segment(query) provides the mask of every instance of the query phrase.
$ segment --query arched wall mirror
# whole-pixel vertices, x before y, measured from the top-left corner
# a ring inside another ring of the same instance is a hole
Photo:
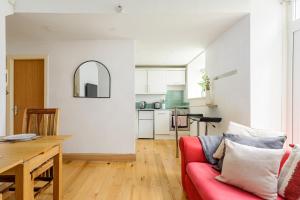
[[[111,94],[111,78],[110,73],[106,66],[100,62],[98,61],[93,60],[89,60],[79,65],[74,74],[74,97],[83,98],[110,98]]]

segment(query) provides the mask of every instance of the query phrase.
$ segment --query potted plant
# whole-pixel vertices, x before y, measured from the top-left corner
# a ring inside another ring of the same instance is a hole
[[[201,76],[202,81],[198,84],[201,86],[203,92],[205,92],[206,102],[206,104],[212,104],[211,86],[211,82],[209,77],[206,72],[203,72],[202,77]]]

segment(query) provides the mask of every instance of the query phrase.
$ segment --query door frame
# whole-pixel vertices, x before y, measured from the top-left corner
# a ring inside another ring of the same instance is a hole
[[[286,84],[284,88],[286,89],[285,96],[286,94],[286,106],[284,110],[285,120],[285,124],[284,122],[286,132],[288,136],[288,140],[287,143],[293,143],[294,141],[294,133],[293,129],[294,125],[294,119],[293,100],[294,78],[293,70],[294,70],[294,33],[300,31],[300,19],[294,19],[295,14],[294,11],[294,6],[293,2],[292,2],[288,4],[287,8],[288,12],[287,29],[288,29],[287,36],[287,68],[285,76],[286,77],[285,82]]]
[[[49,99],[49,56],[47,55],[8,55],[7,58],[7,89],[8,93],[6,96],[6,135],[12,135],[14,132],[14,112],[12,108],[14,104],[14,61],[17,60],[26,60],[43,59],[44,61],[44,107],[48,107]]]

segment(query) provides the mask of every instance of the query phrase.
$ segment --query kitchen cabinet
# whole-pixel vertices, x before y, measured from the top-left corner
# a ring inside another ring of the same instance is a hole
[[[135,135],[137,139],[138,137],[138,120],[139,122],[138,117],[138,112],[136,109],[135,116]]]
[[[135,93],[138,94],[166,94],[167,90],[167,86],[178,85],[185,85],[186,78],[185,77],[185,69],[153,69],[148,68],[150,69],[136,69],[135,74]]]
[[[180,70],[167,70],[166,73],[166,79],[167,85],[185,85],[186,83],[186,74],[184,69]]]
[[[155,126],[155,134],[158,135],[165,135],[170,134],[170,130],[169,132],[170,126],[170,111],[166,110],[158,110],[156,111],[155,112],[154,122]]]
[[[139,110],[138,115],[138,138],[145,139],[153,139],[154,137],[154,111],[146,110],[145,111]]]
[[[138,94],[147,94],[148,92],[148,71],[146,70],[135,70],[135,93]]]
[[[166,94],[167,88],[166,80],[165,71],[159,70],[149,70],[148,73],[148,94]]]
[[[139,120],[139,138],[142,139],[152,139],[154,138],[154,134],[153,121],[151,120]]]

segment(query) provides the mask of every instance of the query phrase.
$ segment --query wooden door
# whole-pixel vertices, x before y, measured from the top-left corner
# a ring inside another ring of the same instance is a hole
[[[14,60],[14,133],[22,133],[22,124],[24,112],[24,108],[44,108],[44,59],[29,59],[31,60],[25,59],[27,60]]]

